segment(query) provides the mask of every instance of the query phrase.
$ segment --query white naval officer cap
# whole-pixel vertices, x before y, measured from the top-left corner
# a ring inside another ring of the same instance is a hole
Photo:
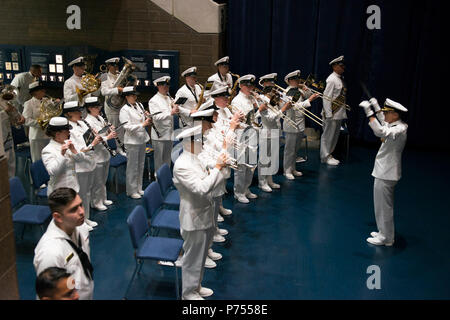
[[[122,91],[122,95],[139,95],[139,92],[136,91],[134,86],[126,86],[128,87],[124,87]]]
[[[344,57],[343,55],[339,57],[331,61],[330,61],[329,65],[331,65],[332,67],[332,65],[340,63],[340,64],[344,64]]]
[[[198,125],[184,130],[179,134],[176,137],[177,140],[179,140],[183,139],[189,141],[196,136],[197,136],[200,138],[201,138],[202,132],[202,125]],[[185,139],[187,138],[192,138],[190,139]]]
[[[83,107],[79,105],[78,101],[68,101],[64,103],[63,108],[63,113],[79,111],[81,111]]]
[[[35,91],[42,89],[44,89],[44,88],[43,84],[39,81],[35,81],[29,84],[29,92],[30,94]]]
[[[170,83],[170,81],[171,77],[169,76],[164,76],[159,78],[158,78],[153,81],[154,86],[162,85],[166,84],[169,85]]]
[[[85,107],[100,106],[100,101],[99,103],[98,97],[88,97],[84,100],[85,102],[84,107]]]
[[[393,110],[402,112],[406,112],[409,110],[402,105],[388,98],[386,98],[382,111],[393,111]]]
[[[197,75],[197,67],[193,66],[195,67],[191,67],[182,72],[181,76],[182,75],[183,77],[194,76],[192,75]]]
[[[75,59],[68,63],[68,66],[74,66],[72,65],[78,66],[80,66],[85,65],[84,61],[84,57],[79,57]]]
[[[119,57],[115,57],[111,58],[105,61],[106,64],[115,64],[119,63],[120,59]]]
[[[247,84],[253,85],[255,81],[256,77],[252,74],[248,74],[241,77],[237,80],[239,84],[240,84],[249,85]]]
[[[214,99],[209,99],[198,108],[197,112],[194,113],[190,116],[194,116],[197,113],[204,110],[210,110],[208,109],[214,110],[218,110],[218,108],[214,103]]]
[[[223,57],[218,60],[214,63],[216,65],[214,66],[225,65],[229,64],[229,56],[224,56],[226,57]]]
[[[213,116],[213,115],[215,111],[214,109],[205,109],[207,110],[198,111],[192,114],[191,117],[192,117],[194,121],[201,121],[203,120],[214,123]]]
[[[227,97],[231,95],[230,94],[228,86],[222,86],[217,89],[209,93],[209,95],[213,98],[223,96]]]
[[[276,81],[277,77],[277,73],[269,73],[271,74],[267,74],[261,77],[260,76],[260,81],[263,83],[267,81]]]
[[[286,75],[284,79],[287,84],[289,84],[289,82],[287,81],[294,79],[300,79],[301,72],[300,70],[296,70],[292,72],[291,72]]]
[[[72,129],[72,127],[69,123],[67,118],[63,117],[52,117],[49,122],[48,127],[48,128],[54,130],[52,131],[64,130],[68,130]]]

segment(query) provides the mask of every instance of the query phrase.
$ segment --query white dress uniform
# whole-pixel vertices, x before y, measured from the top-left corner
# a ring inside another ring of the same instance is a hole
[[[64,82],[63,91],[64,95],[64,99],[66,102],[71,101],[78,101],[78,96],[76,90],[76,88],[82,89],[81,81],[82,77],[79,77],[74,74],[71,77]]]
[[[2,133],[3,145],[8,164],[8,177],[11,178],[15,176],[16,166],[16,160],[14,148],[14,145],[11,126],[12,124],[10,116],[3,108],[0,104],[0,124]]]
[[[173,138],[174,122],[173,115],[171,115],[172,106],[170,97],[166,95],[166,96],[158,92],[148,101],[149,111],[153,119],[153,124],[151,132],[152,145],[154,149],[154,160],[155,172],[166,162],[170,168],[171,162],[171,155],[173,144]],[[153,126],[156,128],[160,135],[158,136]]]
[[[64,157],[61,153],[62,144],[59,143],[52,139],[51,139],[47,146],[42,150],[42,159],[45,167],[50,177],[48,184],[47,195],[50,195],[52,191],[58,188],[63,187],[73,188],[78,193],[80,189],[75,170],[75,162],[79,162],[84,161],[85,156],[81,151],[74,155],[70,150],[66,150]]]
[[[30,150],[31,154],[32,162],[34,162],[41,159],[41,155],[43,148],[47,145],[49,141],[49,137],[47,137],[37,121],[40,115],[40,107],[41,101],[34,97],[29,100],[25,102],[24,106],[23,115],[25,119],[25,123],[24,124],[30,128],[28,137],[30,142]]]
[[[224,177],[222,173],[216,168],[208,171],[196,155],[185,149],[175,162],[173,173],[173,180],[176,187],[180,194],[180,222],[181,234],[184,240],[183,248],[184,252],[182,263],[182,299],[189,299],[198,297],[198,290],[200,289],[204,271],[204,266],[210,243],[214,233],[214,203],[212,197],[212,191],[223,181]],[[195,127],[186,130],[196,129],[200,128]]]
[[[226,86],[230,89],[233,87],[233,80],[232,76],[229,72],[224,76],[217,72],[209,77],[207,81],[213,83],[211,88],[208,92],[213,92],[221,87]]]
[[[347,119],[346,111],[343,107],[336,111],[333,116],[331,107],[332,105],[331,101],[323,99],[323,107],[322,111],[323,123],[323,132],[321,138],[320,156],[323,163],[332,154],[338,141],[342,120]],[[334,100],[339,96],[344,88],[344,84],[340,76],[335,71],[326,79],[326,86],[323,94]]]
[[[126,186],[126,192],[128,196],[138,193],[141,193],[142,189],[145,160],[145,152],[146,144],[150,139],[146,129],[143,125],[145,121],[145,110],[142,104],[138,102],[133,106],[126,104],[121,108],[119,118],[121,123],[127,122],[124,126],[125,133],[124,138],[124,142],[127,152]]]
[[[16,87],[16,96],[17,94],[16,100],[18,105],[18,109],[20,113],[22,113],[24,109],[24,103],[30,99],[31,99],[31,95],[29,92],[29,86],[32,82],[36,81],[34,76],[29,71],[27,72],[23,72],[16,75],[15,76],[11,83],[12,86]]]
[[[239,164],[237,169],[234,174],[234,189],[235,197],[240,197],[245,195],[251,193],[249,189],[252,182],[254,172],[254,168],[250,168],[247,166]],[[253,99],[249,96],[245,95],[241,90],[237,95],[232,101],[231,104],[242,112],[246,117],[249,113],[254,112]],[[237,141],[242,142],[243,130],[237,130]],[[245,157],[246,158],[248,157],[248,148],[246,148]],[[240,162],[241,157],[235,157]],[[254,135],[251,132],[250,136]],[[246,163],[247,159],[244,159]],[[251,128],[250,130],[255,130]]]
[[[94,181],[94,173],[96,166],[94,151],[90,150],[86,152],[80,151],[88,147],[83,136],[89,129],[87,125],[82,121],[73,122],[69,120],[69,124],[73,127],[70,131],[70,138],[79,154],[84,152],[85,156],[83,161],[75,162],[75,170],[80,188],[78,192],[83,201],[86,219],[90,219],[90,210]]]
[[[272,159],[272,151],[271,153],[272,146],[279,146],[280,129],[281,127],[279,114],[276,113],[269,109],[259,112],[261,118],[262,130],[260,131],[259,142],[259,151],[258,174],[259,186],[261,187],[269,184],[273,185],[272,176],[278,171],[279,165],[279,159],[278,155]],[[264,95],[260,95],[260,99],[269,105],[270,101],[269,98]],[[278,106],[274,107],[278,109]]]
[[[184,104],[179,106],[180,113],[179,115],[183,120],[186,124],[187,127],[192,127],[194,124],[194,122],[190,115],[191,110],[193,110],[197,106],[199,97],[202,90],[198,84],[195,84],[194,88],[190,87],[187,83],[181,87],[177,92],[175,96],[175,102],[178,98],[183,97],[187,98],[187,100]],[[180,121],[181,125],[182,125],[181,119]]]
[[[112,87],[118,76],[119,75],[114,75],[108,72],[107,77],[101,84],[101,94],[105,97],[104,108],[106,116],[109,122],[117,128],[120,124],[119,117],[120,109],[111,108],[107,103],[106,100],[108,97],[119,94],[118,87]],[[123,135],[124,135],[122,130],[120,130],[121,134],[120,139],[123,140]]]
[[[107,195],[106,184],[108,176],[109,170],[110,158],[111,156],[109,152],[101,142],[94,147],[94,158],[96,163],[96,167],[94,173],[94,179],[92,187],[91,202],[95,207],[102,207],[107,199]],[[89,113],[84,120],[89,123],[90,126],[98,132],[99,131],[106,126],[106,122],[100,115],[95,117]],[[104,134],[103,139],[106,143],[106,137]]]
[[[53,219],[49,225],[45,233],[38,242],[34,252],[35,254],[33,264],[37,275],[49,267],[57,267],[66,269],[72,276],[75,281],[75,287],[78,291],[80,300],[93,300],[94,280],[85,274],[81,261],[77,253],[67,240],[71,241],[78,246],[81,242],[81,248],[87,255],[90,260],[89,228],[85,223],[77,227],[71,236],[66,233],[56,225]]]
[[[378,238],[388,243],[393,243],[394,239],[394,219],[393,215],[394,199],[394,190],[395,186],[401,177],[401,161],[402,153],[406,143],[408,125],[401,120],[391,123],[385,123],[383,113],[379,112],[376,116],[380,122],[372,120],[369,124],[376,136],[382,138],[382,143],[376,156],[375,163],[372,175],[375,179],[374,184],[374,205],[376,221],[379,232]],[[388,99],[388,105],[391,100]]]
[[[284,172],[285,174],[294,172],[296,168],[296,160],[297,154],[304,136],[305,124],[305,116],[301,111],[291,108],[286,111],[286,116],[299,125],[296,127],[290,124],[290,122],[284,121],[283,124],[283,130],[285,134],[285,143],[283,164]],[[304,108],[307,108],[311,106],[310,101],[307,99],[302,101],[302,97],[297,103]],[[288,86],[287,90],[289,90],[295,87]],[[309,96],[310,94],[305,93],[305,96]],[[297,90],[301,91],[300,89]]]

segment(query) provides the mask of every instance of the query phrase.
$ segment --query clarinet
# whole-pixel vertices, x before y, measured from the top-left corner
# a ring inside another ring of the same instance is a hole
[[[103,119],[106,124],[107,127],[108,125],[108,134],[113,130],[109,129],[111,128],[112,124],[110,123],[107,117],[105,113],[104,115],[103,109],[103,107],[101,111],[101,116]],[[124,153],[126,152],[126,150],[125,146],[121,140],[120,140],[118,136],[117,135],[115,139]],[[104,119],[108,120],[108,121],[105,121]]]
[[[145,111],[144,107],[138,102],[136,102],[136,103],[143,112],[146,119],[151,119],[152,121],[151,128],[153,128],[158,138],[161,138],[161,135],[157,129],[153,121],[153,119],[149,112]],[[154,115],[161,113],[162,112],[156,112]]]
[[[102,139],[101,138],[101,142],[106,149],[110,154],[110,155],[114,157],[117,154],[115,150],[112,150],[106,142]],[[99,136],[93,130],[93,129],[87,121],[83,119],[82,121],[84,122],[92,134],[96,137]]]

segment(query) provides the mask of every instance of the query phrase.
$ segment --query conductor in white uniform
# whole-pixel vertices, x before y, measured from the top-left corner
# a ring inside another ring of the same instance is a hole
[[[198,155],[202,149],[202,125],[186,129],[176,137],[183,140],[183,152],[174,163],[173,178],[174,183],[180,194],[180,227],[181,235],[184,240],[183,248],[184,254],[182,261],[182,300],[201,300],[205,297],[213,294],[212,290],[202,287],[202,282],[205,262],[214,232],[214,203],[212,197],[212,192],[222,181],[224,177],[221,171],[225,166],[226,158],[224,154],[219,157],[215,168],[208,172],[206,168],[199,159]]]
[[[371,237],[367,238],[367,242],[376,245],[392,246],[394,242],[394,237],[395,233],[394,226],[394,190],[397,183],[401,177],[401,160],[402,154],[407,138],[407,124],[402,121],[402,117],[408,110],[400,104],[390,99],[386,99],[383,109],[381,109],[376,99],[373,98],[369,101],[363,101],[360,105],[364,110],[369,120],[369,125],[377,137],[381,138],[382,143],[376,156],[374,168],[372,174],[374,178],[374,203],[375,215],[378,232],[371,232]]]
[[[93,274],[93,267],[90,260],[89,227],[84,223],[85,217],[82,200],[78,194],[71,188],[58,188],[49,195],[48,201],[53,218],[44,234],[35,248],[33,263],[37,276],[43,271],[50,267],[57,267],[66,269],[71,274],[75,281],[75,287],[78,292],[80,300],[89,300],[93,299],[93,291],[94,287]]]

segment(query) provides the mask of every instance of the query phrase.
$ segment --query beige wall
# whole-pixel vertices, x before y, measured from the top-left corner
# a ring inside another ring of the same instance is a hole
[[[224,33],[198,33],[182,22],[148,0],[117,0],[107,1],[103,0],[87,1],[48,0],[44,1],[28,0],[17,1],[9,0],[3,0],[0,9],[0,29],[0,44],[31,45],[70,46],[89,45],[106,50],[139,49],[146,50],[176,50],[180,52],[180,73],[187,68],[194,65],[198,67],[199,81],[204,82],[208,76],[215,72],[214,62],[224,55]],[[68,30],[66,26],[66,20],[69,16],[66,12],[66,8],[72,4],[78,5],[81,9],[81,30]]]
[[[11,299],[19,299],[19,295],[17,279],[16,263],[15,242],[10,201],[8,177],[7,162],[5,156],[0,159],[0,300]]]

